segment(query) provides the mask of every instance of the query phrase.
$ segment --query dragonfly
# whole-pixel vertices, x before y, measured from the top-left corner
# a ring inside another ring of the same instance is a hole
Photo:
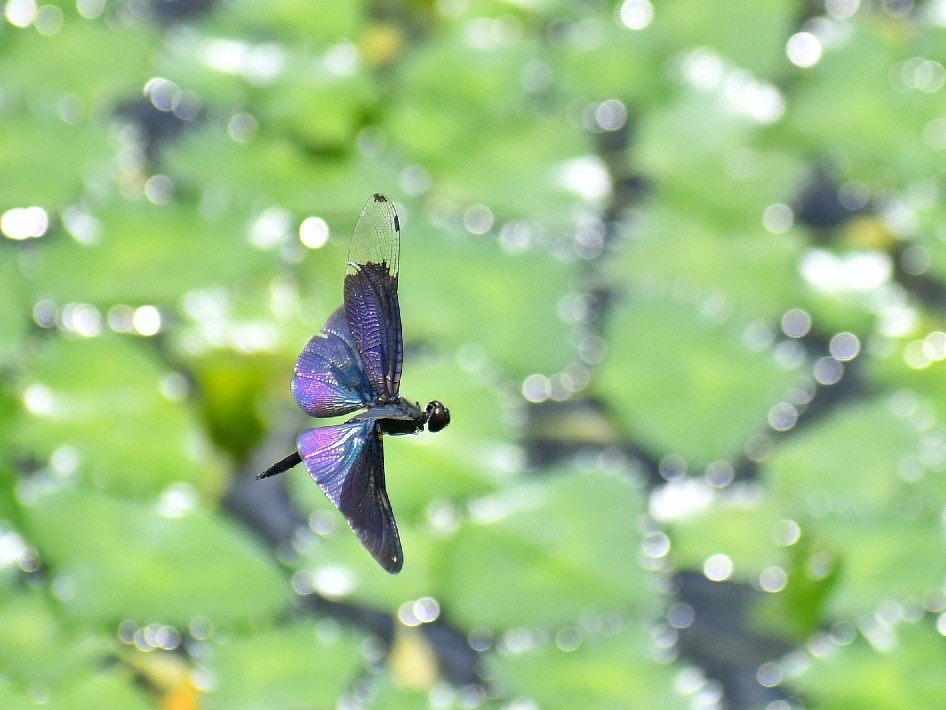
[[[383,455],[383,435],[415,434],[424,430],[437,433],[450,423],[450,412],[440,401],[431,401],[424,409],[399,395],[403,356],[402,329],[397,291],[400,242],[400,225],[396,209],[383,194],[371,195],[359,217],[352,236],[344,284],[344,302],[309,341],[296,361],[290,389],[298,405],[308,415],[319,418],[335,417],[363,410],[344,423],[307,429],[297,437],[297,450],[255,477],[259,480],[280,474],[301,463],[345,519],[366,550],[388,573],[399,573],[404,562],[395,516],[386,491]]]

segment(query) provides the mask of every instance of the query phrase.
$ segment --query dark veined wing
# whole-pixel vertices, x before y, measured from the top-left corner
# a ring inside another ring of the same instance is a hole
[[[297,360],[291,384],[292,393],[300,407],[310,416],[321,417],[330,417],[342,415],[364,407],[376,399],[372,386],[364,371],[361,358],[351,334],[346,317],[344,305],[331,315],[319,333],[312,337]]]
[[[356,536],[379,564],[390,573],[400,572],[403,562],[402,551],[394,515],[385,489],[382,440],[376,421],[358,421],[354,420],[343,424],[306,430],[297,438],[298,451],[308,472],[329,499],[345,517]]]
[[[398,217],[393,206],[383,195],[375,194],[367,202],[355,227],[351,243],[344,287],[345,310],[352,337],[360,355],[366,376],[378,398],[384,402],[397,398],[402,365],[402,335],[397,290],[400,230]]]

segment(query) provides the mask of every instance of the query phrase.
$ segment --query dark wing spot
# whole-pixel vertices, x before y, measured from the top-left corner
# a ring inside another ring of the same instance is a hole
[[[373,196],[374,201],[379,202],[388,202],[387,198],[383,195],[379,193],[374,193]]]

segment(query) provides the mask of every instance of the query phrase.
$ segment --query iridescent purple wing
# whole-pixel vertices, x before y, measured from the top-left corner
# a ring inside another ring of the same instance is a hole
[[[397,293],[399,248],[399,219],[393,206],[383,195],[375,194],[367,202],[356,225],[351,243],[344,288],[344,307],[353,340],[360,355],[365,374],[379,400],[383,402],[397,399],[402,365],[402,342],[401,323]]]
[[[351,528],[363,545],[383,568],[392,574],[400,571],[403,563],[402,551],[394,515],[385,488],[383,460],[382,435],[375,420],[363,421],[352,420],[343,424],[306,430],[297,438],[298,451],[308,472],[329,499],[346,518]]]
[[[331,315],[319,333],[312,337],[297,360],[291,385],[293,395],[300,407],[310,416],[321,417],[330,417],[342,415],[363,407],[377,400],[371,384],[362,368],[361,359],[347,322],[344,305]]]

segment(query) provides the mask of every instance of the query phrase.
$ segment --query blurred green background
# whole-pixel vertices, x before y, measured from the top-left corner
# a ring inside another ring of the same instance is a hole
[[[946,706],[946,9],[945,0],[517,1],[4,0],[0,37],[0,707],[217,709],[402,708],[925,708]],[[310,425],[288,392],[294,358],[340,302],[349,236],[362,204],[376,190],[397,202],[402,226],[400,292],[405,338],[404,396],[447,403],[454,422],[441,434],[387,439],[387,483],[406,553],[403,573],[390,577],[373,562],[301,467],[267,482],[252,477],[293,450],[296,434]]]

